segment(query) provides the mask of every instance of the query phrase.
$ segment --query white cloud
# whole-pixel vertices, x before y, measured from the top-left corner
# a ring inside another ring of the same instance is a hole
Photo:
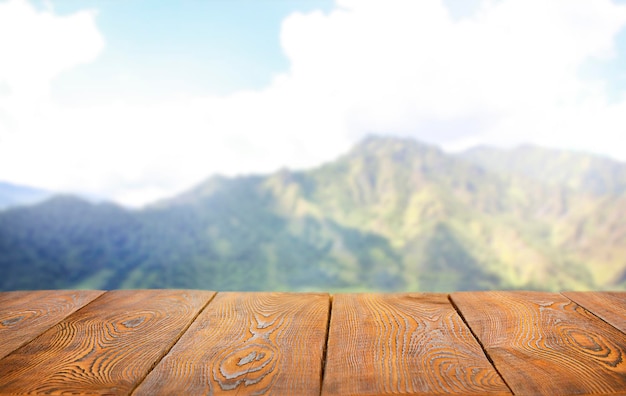
[[[104,47],[104,42],[94,23],[95,12],[89,11],[82,11],[66,17],[55,16],[51,11],[38,11],[24,0],[12,0],[0,3],[0,67],[0,81],[8,92],[0,97],[0,110],[19,118],[35,115],[33,111],[47,99],[49,92],[49,84],[55,76],[80,64],[93,61]]]
[[[50,82],[60,72],[95,58],[104,44],[95,27],[93,11],[59,18],[50,12],[38,12],[20,0],[0,4],[0,37],[25,37],[17,42],[0,41],[0,54],[17,56],[8,66],[0,66],[0,81],[8,83],[10,102],[0,89],[0,128],[12,123],[15,133],[0,134],[0,179],[108,196],[125,203],[140,204],[181,190],[213,173],[235,174],[269,172],[282,166],[297,167],[311,166],[338,155],[365,134],[373,132],[408,135],[456,149],[479,143],[510,144],[524,141],[604,152],[626,160],[626,151],[616,142],[626,124],[626,99],[610,104],[601,81],[582,81],[578,69],[590,58],[608,59],[613,55],[615,35],[626,25],[626,9],[607,0],[485,0],[474,17],[454,21],[441,1],[390,0],[386,1],[340,0],[332,13],[293,14],[284,21],[280,39],[291,67],[263,90],[238,92],[224,97],[180,97],[142,103],[120,101],[96,107],[69,107],[50,102],[45,95]]]
[[[577,108],[589,108],[588,102],[606,102],[594,111],[600,118],[609,107],[600,88],[578,78],[579,67],[589,58],[609,58],[612,54],[614,37],[626,22],[626,10],[608,1],[576,1],[506,0],[498,2],[485,1],[481,10],[474,18],[453,22],[441,1],[417,2],[408,0],[388,2],[369,1],[339,1],[344,8],[329,15],[295,15],[284,23],[283,44],[292,62],[293,79],[313,81],[318,90],[325,89],[344,107],[350,125],[359,130],[372,129],[384,132],[407,134],[429,141],[450,145],[456,144],[461,140],[481,140],[470,134],[479,132],[488,140],[496,140],[502,143],[544,138],[546,126],[554,126],[559,113],[571,109],[569,116],[576,117]],[[464,130],[459,123],[469,120],[481,126],[481,131]],[[564,131],[550,129],[551,136],[587,132],[579,129]],[[521,121],[530,128],[523,131],[510,128]],[[609,128],[606,133],[619,128],[618,124]],[[445,128],[446,123],[455,129]]]

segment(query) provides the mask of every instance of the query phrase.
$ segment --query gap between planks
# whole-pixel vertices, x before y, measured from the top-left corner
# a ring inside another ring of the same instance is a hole
[[[151,290],[133,291],[109,291],[47,330],[0,361],[0,393],[56,392],[65,390],[83,393],[128,393],[138,379],[152,367],[152,363],[163,355],[172,341],[182,332],[185,326],[215,293],[180,290],[168,291]],[[9,304],[7,312],[12,312]]]
[[[14,348],[8,353],[0,357],[0,360],[8,357],[20,349],[27,346],[42,337],[45,332],[49,329],[54,327],[65,320],[65,319],[71,315],[77,314],[95,301],[96,301],[103,297],[108,291],[98,290],[90,290],[90,292],[99,293],[99,294],[89,301],[75,310],[67,314],[68,315],[59,316],[58,320],[54,321],[49,324],[45,328],[41,328],[38,332],[38,334]]]
[[[481,341],[514,393],[555,395],[560,394],[606,394],[625,391],[626,367],[621,357],[626,353],[626,344],[622,333],[614,326],[599,319],[587,309],[561,294],[524,291],[494,291],[477,293],[463,292],[450,294],[459,311],[464,313],[468,323]]]
[[[173,341],[169,347],[165,352],[159,359],[155,360],[150,368],[142,378],[140,378],[128,394],[132,395],[133,393],[141,384],[160,362],[169,354],[172,349],[178,342],[183,335],[187,332],[189,328],[197,319],[200,314],[208,307],[210,303],[214,300],[218,293],[216,291],[202,308],[201,308],[188,324],[183,328],[178,336]]]
[[[326,341],[330,296],[326,293],[247,293],[225,292],[218,294],[207,308],[197,318],[178,342],[135,390],[135,395],[168,394],[207,394],[236,393],[244,390],[249,393],[300,394],[318,395],[323,364],[323,352]]]
[[[330,330],[330,326],[332,314],[333,301],[334,295],[329,293],[328,317],[327,318],[325,339],[322,357],[320,379],[320,396],[323,391],[323,383],[325,375],[326,370],[327,356],[329,336]]]
[[[459,309],[452,299],[450,294],[447,294],[447,298],[449,302],[460,317],[464,323],[471,333],[473,337],[479,344],[485,356],[498,375],[509,390],[513,395],[515,394],[510,385],[506,381],[502,374],[497,367],[494,362],[492,358],[486,349],[483,343],[477,336],[471,326],[470,326],[462,312]]]
[[[626,334],[626,310],[614,305],[615,303],[619,304],[620,297],[626,299],[626,292],[568,292],[559,293],[599,319],[609,325]]]

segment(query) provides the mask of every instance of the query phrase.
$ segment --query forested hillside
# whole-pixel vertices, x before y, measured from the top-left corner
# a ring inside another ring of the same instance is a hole
[[[109,204],[93,204],[75,197],[58,196],[33,207],[18,207],[0,212],[0,290],[51,288],[146,288],[165,287],[228,290],[407,290],[440,291],[476,289],[626,289],[626,205],[624,164],[581,154],[555,152],[535,147],[524,147],[513,153],[484,148],[453,155],[412,140],[371,137],[335,161],[308,171],[293,172],[284,170],[271,175],[233,178],[213,177],[185,193],[136,211]]]

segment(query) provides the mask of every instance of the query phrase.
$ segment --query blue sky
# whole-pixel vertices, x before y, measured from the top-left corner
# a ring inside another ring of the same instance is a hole
[[[481,144],[509,147],[524,143],[593,152],[626,161],[626,32],[626,1],[596,0],[299,0],[115,1],[93,0],[0,0],[0,180],[54,190],[99,196],[135,206],[175,194],[215,173],[230,175],[273,172],[281,168],[304,169],[332,160],[370,133],[409,136],[454,151]]]
[[[289,64],[281,49],[279,40],[281,21],[293,12],[328,11],[332,8],[332,1],[297,0],[293,1],[277,0],[263,1],[233,0],[185,1],[143,0],[121,1],[70,1],[53,1],[53,8],[58,14],[65,15],[85,9],[98,9],[96,23],[106,40],[106,47],[96,62],[84,65],[60,76],[53,83],[53,94],[60,100],[72,101],[85,99],[105,101],[114,96],[124,95],[128,97],[165,96],[180,94],[211,94],[222,95],[245,89],[260,89],[270,84],[273,75],[287,71]],[[39,8],[46,8],[44,2]]]

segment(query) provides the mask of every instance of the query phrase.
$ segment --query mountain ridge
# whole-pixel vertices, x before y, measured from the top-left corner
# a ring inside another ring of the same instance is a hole
[[[100,288],[175,287],[226,290],[410,290],[437,291],[491,289],[540,289],[545,290],[626,288],[626,230],[617,219],[626,214],[626,199],[621,195],[550,183],[542,183],[526,175],[487,168],[487,164],[408,139],[370,137],[334,161],[306,171],[282,170],[271,174],[235,178],[213,177],[177,196],[134,210],[103,204],[70,204],[67,196],[51,206],[48,201],[34,207],[10,209],[0,214],[0,266],[8,274],[0,283],[0,289],[33,288],[44,283],[64,288],[79,287]],[[36,282],[28,278],[39,269]]]
[[[626,192],[626,163],[594,154],[553,149],[548,149],[528,144],[505,150],[485,146],[473,148],[460,153],[460,157],[465,159],[474,164],[499,173],[508,173],[567,187],[579,191],[591,192],[598,195],[607,194],[622,194]]]

